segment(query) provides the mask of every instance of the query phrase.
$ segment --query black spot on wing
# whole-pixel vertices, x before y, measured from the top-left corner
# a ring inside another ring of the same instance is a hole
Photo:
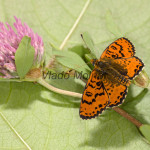
[[[101,96],[104,95],[104,92],[100,93],[97,93],[95,94],[95,98],[97,98],[97,96]]]
[[[99,86],[101,85],[101,82],[97,82],[96,85]]]
[[[87,100],[82,100],[82,103],[87,103],[85,104],[91,105],[92,103],[92,101],[88,102]]]
[[[93,94],[90,92],[86,91],[85,95],[89,97],[91,97]]]
[[[95,118],[97,116],[102,113],[102,111],[106,109],[106,106],[108,103],[107,102],[104,104],[105,106],[104,108],[100,108],[104,105],[101,104],[99,104],[98,108],[99,106],[99,110],[96,106],[95,109],[96,110],[91,113],[85,113],[85,115],[81,115],[81,114],[83,111],[78,112],[80,113],[80,117],[83,119],[87,119],[85,120]]]
[[[136,59],[140,61],[141,65],[142,66],[136,65],[139,67],[135,69],[134,72],[135,72],[134,76],[129,78],[130,79],[132,79],[140,73],[140,70],[141,72],[144,66],[144,62],[143,64],[142,60],[135,56],[134,56]]]
[[[105,111],[105,108],[101,108],[101,110],[96,112],[94,112],[96,113],[90,116],[89,117],[87,113],[87,116],[84,116],[80,114],[80,118],[85,119],[85,120],[94,118],[100,114],[101,114],[104,109]],[[80,111],[79,113],[81,113]]]
[[[112,49],[116,50],[118,49],[114,46],[111,46]]]
[[[133,57],[135,54],[135,48],[133,44],[132,45],[131,41],[124,37],[122,38],[125,39],[127,41],[131,44],[131,48],[133,53]],[[129,52],[131,52],[130,50]],[[129,45],[129,47],[130,47],[130,46]]]
[[[123,49],[122,45],[121,45],[116,42],[112,42],[106,49],[106,54],[110,55],[106,57],[110,58],[111,58],[111,57],[115,59],[118,59],[124,57],[124,54],[120,51],[123,51]],[[133,53],[132,56],[136,55],[135,54],[135,50],[134,45],[129,41],[131,40],[126,39],[128,38],[123,37],[118,39],[115,41],[119,40],[123,40],[123,38],[126,42],[127,43],[131,43],[127,45],[129,46],[128,51],[128,52],[132,53],[131,52]],[[121,57],[119,57],[117,53],[116,55],[115,52],[109,50],[109,48],[112,48],[113,50],[117,50],[119,49],[115,47],[117,46],[111,45],[114,44],[114,43],[120,47],[119,52],[121,55]]]
[[[122,52],[123,50],[123,49],[122,45],[121,45],[116,42],[114,43],[120,47],[119,53],[121,54],[121,57],[115,57],[117,58],[121,58],[125,56]]]
[[[95,88],[95,86],[93,86],[93,85],[89,83],[88,86],[93,87],[91,88]]]
[[[102,104],[99,104],[99,108],[102,107]]]
[[[127,85],[126,88],[124,91],[120,92],[121,98],[120,96],[116,97],[119,99],[117,101],[116,99],[115,104],[110,104],[109,107],[113,107],[118,105],[121,104],[122,104],[122,103],[125,98],[127,94]],[[119,100],[118,104],[117,102]]]
[[[96,102],[96,100],[94,99],[92,99],[92,102]]]

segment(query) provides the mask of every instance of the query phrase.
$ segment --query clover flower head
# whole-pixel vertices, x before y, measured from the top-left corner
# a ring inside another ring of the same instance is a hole
[[[15,54],[18,47],[21,41],[24,36],[27,36],[31,38],[31,44],[34,48],[35,49],[34,64],[40,63],[42,61],[44,50],[44,46],[42,38],[36,33],[34,33],[32,29],[25,23],[23,24],[20,19],[17,18],[17,17],[13,17],[15,18],[15,23],[13,24],[15,29],[15,31],[7,22],[5,27],[4,23],[0,22],[0,77],[5,78],[16,78],[17,76],[15,62]]]

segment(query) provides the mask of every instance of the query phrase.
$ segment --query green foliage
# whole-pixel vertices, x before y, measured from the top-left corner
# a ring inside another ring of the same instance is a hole
[[[139,128],[144,137],[148,140],[149,143],[150,141],[150,125],[145,124],[143,125]]]
[[[63,65],[67,67],[78,71],[79,72],[83,71],[85,73],[89,73],[90,69],[87,64],[83,61],[81,57],[75,53],[70,51],[62,51],[53,49],[53,55],[57,56],[56,57],[56,60],[62,64]]]
[[[97,50],[95,47],[94,43],[91,37],[88,32],[83,32],[85,33],[81,34],[82,38],[85,43],[85,44],[91,53],[94,57],[95,58],[96,58],[95,53]]]
[[[35,83],[31,83],[1,82],[0,85],[0,132],[0,149],[13,150],[19,149],[23,150],[27,149],[38,150],[36,149],[45,150],[103,150],[142,150],[140,149],[149,150],[150,146],[146,143],[136,127],[127,120],[109,108],[98,118],[86,121],[79,118],[80,99],[65,96],[54,93],[47,90],[43,87]],[[106,47],[113,41],[121,36],[127,37],[136,46],[136,55],[140,57],[145,64],[145,70],[150,76],[150,58],[149,60],[150,52],[149,48],[150,46],[149,38],[150,30],[149,26],[150,22],[149,18],[150,10],[149,8],[150,4],[150,0],[117,0],[113,1],[107,0],[103,1],[97,0],[67,0],[63,1],[59,0],[44,0],[46,1],[38,0],[27,1],[21,0],[14,0],[13,4],[8,0],[0,0],[0,14],[1,22],[8,22],[13,24],[14,20],[11,16],[15,15],[28,24],[33,30],[43,37],[46,51],[46,59],[49,60],[51,51],[47,43],[51,43],[62,50],[75,47],[75,46],[83,44],[80,34],[87,30],[92,37],[98,51],[94,53],[98,59]],[[150,124],[150,101],[149,103],[150,91],[145,92],[142,88],[131,85],[125,102],[121,107],[143,123]],[[62,80],[48,81],[59,88],[82,93],[84,89],[85,84],[79,80],[71,79],[67,80]],[[68,65],[72,62],[69,57]],[[71,30],[74,25],[78,25],[72,30]],[[83,15],[79,15],[83,11]]]
[[[31,68],[33,64],[34,57],[35,51],[33,47],[31,45],[31,38],[30,38],[26,36],[22,38],[21,43],[20,43],[18,48],[15,54],[15,61],[17,72],[20,78],[24,78],[27,73],[28,73]]]

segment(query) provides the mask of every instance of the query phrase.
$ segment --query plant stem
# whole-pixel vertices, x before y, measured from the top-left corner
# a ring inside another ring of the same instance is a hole
[[[12,79],[0,78],[0,82],[36,82],[36,79],[18,79],[20,78]]]
[[[136,126],[139,128],[139,127],[143,124],[137,120],[133,117],[128,114],[127,112],[122,109],[118,107],[114,107],[113,110],[114,110],[122,116],[129,120],[131,122]]]
[[[64,95],[75,97],[81,98],[82,96],[82,94],[74,92],[64,90],[60,89],[57,88],[47,83],[44,79],[41,78],[37,80],[38,83],[50,90],[56,93],[58,93]]]

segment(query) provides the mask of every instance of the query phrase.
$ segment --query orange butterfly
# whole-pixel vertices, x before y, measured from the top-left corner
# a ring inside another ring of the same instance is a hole
[[[94,118],[99,115],[102,111],[106,109],[106,107],[112,107],[117,106],[123,102],[127,93],[127,88],[130,84],[130,80],[131,80],[136,76],[136,74],[137,76],[144,66],[144,63],[137,57],[133,55],[135,55],[135,51],[134,47],[131,42],[127,39],[123,37],[115,41],[106,48],[99,59],[93,59],[90,61],[94,64],[94,68],[87,83],[83,94],[81,103],[80,108],[80,117],[83,119],[89,119]]]

